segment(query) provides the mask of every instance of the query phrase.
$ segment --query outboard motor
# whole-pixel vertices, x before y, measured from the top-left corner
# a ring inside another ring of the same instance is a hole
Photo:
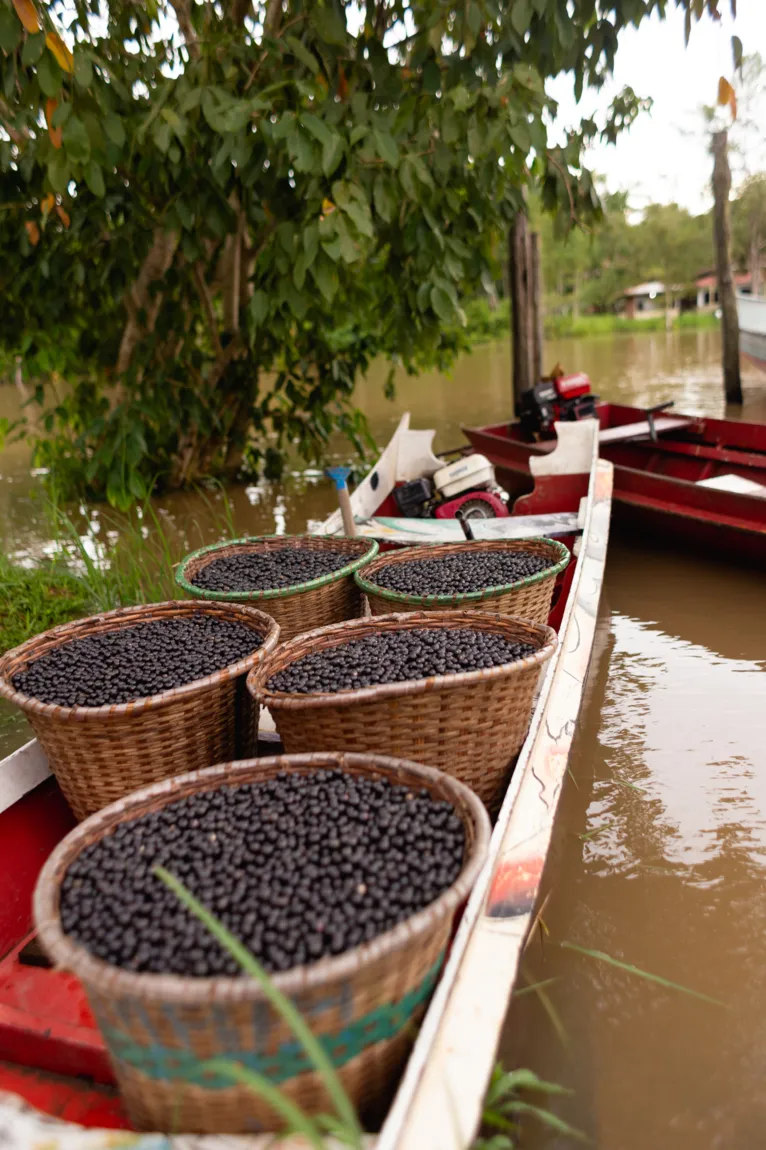
[[[523,393],[520,400],[518,413],[522,429],[529,438],[553,431],[554,422],[576,421],[596,416],[596,405],[598,397],[591,392],[591,381],[584,372],[571,375],[555,374]]]

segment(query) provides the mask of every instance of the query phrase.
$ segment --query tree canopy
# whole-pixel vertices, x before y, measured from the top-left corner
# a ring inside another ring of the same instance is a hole
[[[559,147],[550,146],[547,78],[572,72],[578,92],[609,77],[621,29],[666,8],[666,0],[327,0],[52,0],[0,0],[0,346],[20,357],[46,417],[38,455],[58,476],[124,506],[152,485],[179,486],[207,475],[278,464],[287,445],[296,444],[307,457],[320,455],[334,428],[361,443],[365,422],[350,404],[355,378],[381,354],[410,371],[448,362],[460,346],[460,299],[477,291],[493,272],[493,240],[523,206],[525,188],[535,185],[546,208],[580,220],[600,210],[592,178],[582,162],[583,147],[597,134],[611,140],[641,106],[630,89],[618,95],[604,124],[587,120]],[[675,0],[691,20],[718,13],[719,0]]]

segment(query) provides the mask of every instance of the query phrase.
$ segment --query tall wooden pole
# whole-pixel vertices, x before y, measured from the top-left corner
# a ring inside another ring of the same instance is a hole
[[[740,370],[738,317],[731,263],[731,240],[729,210],[729,198],[731,186],[731,174],[728,161],[728,132],[724,130],[713,134],[714,171],[713,176],[714,210],[714,233],[719,300],[722,311],[722,356],[725,392],[727,404],[741,405],[743,401]]]
[[[531,302],[532,346],[533,350],[532,359],[532,385],[536,384],[541,380],[543,373],[543,320],[541,300],[542,296],[542,280],[540,234],[533,231],[530,235]]]
[[[539,381],[542,373],[542,343],[539,302],[540,287],[539,250],[538,236],[530,235],[527,216],[520,211],[515,217],[509,235],[509,275],[510,285],[513,391],[515,407],[517,411],[521,394]]]

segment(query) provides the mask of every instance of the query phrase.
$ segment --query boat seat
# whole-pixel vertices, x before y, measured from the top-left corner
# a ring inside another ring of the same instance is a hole
[[[405,544],[449,543],[464,542],[466,538],[461,522],[456,519],[433,519],[398,517],[374,517],[356,523],[357,535]],[[575,534],[580,530],[577,511],[544,514],[468,520],[474,540],[490,540],[529,539],[541,536],[552,537]]]
[[[725,474],[698,481],[695,485],[737,494],[754,496],[758,498],[766,498],[766,486],[755,481],[735,474]]]
[[[648,419],[602,430],[599,435],[599,441],[600,445],[647,437],[651,437],[651,428]],[[694,420],[682,417],[659,417],[654,419],[654,431],[658,435],[688,427]]]

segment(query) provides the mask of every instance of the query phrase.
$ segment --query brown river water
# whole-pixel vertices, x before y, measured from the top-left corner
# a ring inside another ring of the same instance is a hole
[[[572,1092],[550,1101],[551,1109],[604,1150],[744,1150],[766,1147],[766,728],[766,597],[763,573],[665,549],[648,550],[619,537],[610,547],[597,648],[544,882],[541,923],[529,941],[520,982],[534,987],[511,1004],[502,1050],[506,1066],[523,1066]],[[681,412],[724,414],[717,331],[613,336],[548,344],[545,361],[588,372],[602,398],[648,405],[672,398]],[[510,414],[509,349],[503,343],[481,346],[457,365],[453,375],[402,379],[393,405],[381,397],[382,370],[360,385],[357,396],[381,445],[407,408],[414,426],[437,428],[437,450],[460,444],[460,424],[498,421]],[[279,484],[252,484],[229,493],[236,525],[243,533],[294,531],[333,508],[333,495],[320,475],[308,473]],[[30,475],[26,450],[19,444],[0,454],[0,534],[9,552],[28,560],[49,550],[37,480]],[[194,547],[217,537],[213,515],[199,496],[180,495],[161,501],[164,520]],[[556,1150],[578,1143],[529,1119],[522,1130],[521,1147]],[[744,418],[766,421],[766,377],[746,369]],[[670,988],[571,948],[593,950],[686,989]],[[0,713],[0,753],[24,740],[24,730]],[[7,385],[0,388],[0,416],[16,411],[15,393]]]

